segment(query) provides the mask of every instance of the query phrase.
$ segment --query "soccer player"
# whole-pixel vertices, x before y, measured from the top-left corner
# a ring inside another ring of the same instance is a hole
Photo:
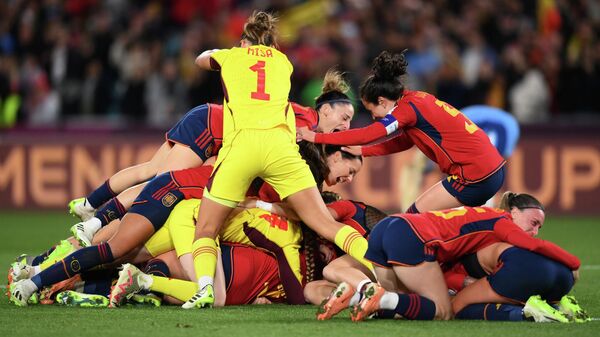
[[[516,223],[544,223],[544,212],[540,202],[529,196],[532,203],[512,208],[510,212],[484,207],[462,207],[441,211],[436,211],[420,214],[400,214],[391,216],[378,223],[369,236],[369,248],[365,257],[375,265],[375,272],[381,286],[373,283],[367,285],[362,293],[364,297],[359,304],[353,308],[352,315],[353,320],[362,320],[379,309],[390,310],[408,319],[427,320],[434,319],[450,319],[453,315],[448,292],[439,263],[444,263],[458,260],[462,257],[497,242],[505,242],[528,251],[534,252],[561,263],[571,270],[577,270],[580,265],[579,259],[553,243],[535,238],[524,232]]]
[[[299,136],[303,139],[319,143],[343,145],[363,145],[383,139],[397,131],[394,137],[376,145],[364,146],[355,150],[365,156],[383,155],[404,151],[415,145],[429,158],[440,166],[440,170],[450,176],[424,192],[406,212],[416,213],[450,208],[463,205],[472,206],[482,205],[496,193],[503,183],[505,162],[483,131],[456,109],[450,105],[425,92],[406,90],[400,79],[406,72],[407,63],[403,53],[397,54],[382,52],[373,62],[373,72],[362,84],[360,93],[363,104],[377,121],[367,127],[329,134],[317,134],[305,128],[298,129]]]
[[[308,167],[297,152],[295,122],[289,107],[290,78],[293,68],[286,56],[276,49],[275,19],[265,12],[255,12],[246,22],[239,47],[229,49],[206,51],[197,57],[196,63],[200,68],[208,70],[219,70],[225,92],[223,145],[201,205],[193,249],[194,263],[200,289],[183,307],[210,307],[214,303],[213,280],[217,257],[216,236],[228,215],[244,197],[246,191],[254,179],[259,177],[271,185],[275,190],[296,212],[306,225],[328,240],[332,241],[356,258],[362,261],[368,243],[356,230],[335,221],[327,211]]]
[[[113,176],[86,198],[77,199],[70,203],[70,210],[84,221],[71,226],[72,235],[77,238],[82,246],[89,246],[91,239],[97,230],[115,219],[121,219],[130,207],[145,184],[139,184],[124,191],[122,186],[129,186],[154,177],[157,173],[152,171],[148,177],[147,168],[157,166],[153,161],[123,170]],[[174,152],[186,152],[180,149],[184,147],[192,150],[200,161],[193,164],[207,163],[210,157],[216,155],[221,147],[223,132],[223,109],[221,105],[213,104],[205,104],[196,107],[189,111],[171,130],[166,133],[166,141],[160,149],[170,146]],[[322,91],[315,101],[315,110],[292,102],[291,106],[294,112],[296,125],[320,132],[326,133],[349,129],[350,121],[354,115],[354,110],[350,100],[346,93],[349,89],[341,74],[334,70],[329,70],[324,77]],[[130,180],[138,173],[138,180]],[[99,205],[103,206],[96,211]]]

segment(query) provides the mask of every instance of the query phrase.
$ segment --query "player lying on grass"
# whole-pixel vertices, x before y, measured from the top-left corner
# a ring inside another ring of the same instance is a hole
[[[485,133],[474,124],[459,111],[450,105],[425,92],[406,90],[400,78],[406,74],[407,63],[404,54],[391,54],[383,51],[374,61],[372,74],[361,85],[360,94],[363,104],[378,121],[366,127],[328,134],[317,134],[305,128],[298,128],[298,133],[302,139],[318,143],[344,145],[365,145],[375,141],[383,141],[379,144],[364,146],[357,151],[365,156],[383,155],[404,151],[415,146],[440,167],[441,171],[450,176],[436,184],[421,195],[409,209],[407,213],[415,213],[461,206],[478,206],[483,204],[495,194],[504,182],[504,160]],[[395,136],[388,140],[383,140],[395,132]]]
[[[428,320],[433,319],[449,319],[454,316],[448,292],[439,263],[445,263],[458,260],[462,257],[497,242],[505,242],[520,248],[537,253],[565,265],[571,270],[577,270],[580,265],[579,259],[553,243],[531,237],[515,223],[544,223],[544,212],[540,203],[532,197],[528,197],[536,202],[532,205],[511,208],[511,212],[483,207],[464,207],[442,211],[435,211],[422,214],[401,214],[390,216],[376,225],[369,238],[369,247],[365,258],[374,263],[377,277],[380,284],[371,283],[364,287],[362,301],[352,309],[352,320],[362,320],[380,309],[389,310],[408,319]]]
[[[28,298],[37,290],[71,277],[75,274],[101,264],[111,263],[120,258],[132,252],[149,239],[164,223],[168,217],[171,209],[182,199],[201,198],[203,188],[212,169],[208,166],[162,174],[154,179],[151,184],[146,186],[134,205],[123,219],[116,233],[106,242],[79,250],[49,268],[34,276],[29,280],[21,280],[10,285],[11,297],[16,304],[25,305]],[[355,173],[359,171],[362,164],[361,158],[330,149],[327,159],[322,159],[327,167],[331,163],[331,167],[325,176],[328,184],[335,184],[340,181],[351,181]]]
[[[69,205],[71,213],[76,215],[84,221],[75,225],[71,228],[72,233],[85,245],[89,245],[91,238],[98,229],[113,220],[122,218],[142,189],[145,184],[134,185],[148,180],[160,173],[199,166],[218,153],[223,137],[223,106],[214,104],[204,104],[191,109],[166,135],[166,140],[150,161],[118,172],[85,198],[75,199]],[[348,129],[355,112],[346,91],[350,90],[341,73],[334,70],[329,70],[324,77],[321,94],[315,100],[315,110],[292,102],[291,106],[295,115],[295,122],[298,127],[306,127],[316,132],[325,133]]]

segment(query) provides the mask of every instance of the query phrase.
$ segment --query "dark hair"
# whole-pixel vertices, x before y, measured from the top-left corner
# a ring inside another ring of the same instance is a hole
[[[539,209],[543,211],[545,210],[544,207],[539,200],[532,196],[524,193],[520,194],[508,191],[503,194],[501,199],[499,208],[509,212],[515,207],[520,210],[531,208]]]
[[[391,100],[398,100],[402,95],[404,91],[404,86],[401,81],[401,76],[406,75],[406,69],[408,64],[405,58],[406,49],[398,54],[392,54],[386,51],[379,54],[374,60],[372,66],[372,72],[361,85],[360,90],[360,95],[363,100],[372,103],[377,104],[378,97],[384,97]]]
[[[318,111],[322,105],[329,104],[332,106],[335,104],[352,104],[352,102],[346,94],[349,90],[349,86],[343,78],[343,74],[334,69],[329,69],[323,80],[323,84],[320,97],[319,95],[315,100],[315,109]]]
[[[342,153],[342,158],[351,160],[358,159],[362,162],[362,156],[358,155],[354,155],[341,149],[341,146],[333,145],[326,145],[316,144],[305,141],[302,141],[298,143],[300,153],[303,159],[306,161],[317,184],[319,191],[322,191],[323,183],[330,171],[327,161],[327,157],[338,151]]]
[[[242,39],[248,40],[250,42],[255,45],[259,44],[263,45],[277,47],[276,36],[276,29],[275,24],[278,20],[274,16],[268,13],[260,11],[255,11],[247,20],[243,28]]]
[[[341,200],[341,196],[338,194],[334,192],[330,191],[323,191],[322,193],[321,191],[321,196],[325,204],[328,204],[337,201]]]

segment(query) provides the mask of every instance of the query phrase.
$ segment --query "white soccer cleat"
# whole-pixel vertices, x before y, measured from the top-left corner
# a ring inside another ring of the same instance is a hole
[[[214,294],[213,286],[211,284],[207,284],[207,285],[197,292],[195,295],[182,305],[182,308],[186,309],[199,308],[211,308],[214,304],[215,299]]]
[[[29,289],[32,287],[28,287],[26,283],[31,281],[27,279],[21,280],[10,284],[9,289],[10,294],[9,298],[9,302],[10,302],[18,306],[24,307],[28,305],[28,301],[35,291],[36,290]]]
[[[91,206],[88,202],[86,198],[79,198],[70,201],[68,206],[70,214],[79,218],[83,221],[86,221],[94,217],[96,209]]]
[[[81,222],[74,225],[69,229],[75,239],[77,240],[82,247],[87,247],[92,245],[93,236],[95,235],[95,231],[88,229],[85,222]]]
[[[109,298],[110,303],[108,307],[116,307],[122,305],[126,300],[131,298],[135,294],[143,290],[148,290],[151,280],[150,276],[144,273],[132,264],[124,264],[122,269],[119,273],[119,277],[116,284],[112,288]]]

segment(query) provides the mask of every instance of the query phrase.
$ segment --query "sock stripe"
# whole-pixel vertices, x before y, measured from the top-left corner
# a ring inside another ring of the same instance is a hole
[[[419,313],[421,309],[421,298],[420,296],[415,294],[414,296],[415,300],[415,302],[416,306],[414,311],[413,318],[416,318]]]
[[[64,269],[65,273],[68,277],[66,278],[71,278],[72,276],[69,272],[64,259],[61,260],[61,261],[63,269]]]
[[[109,180],[108,178],[105,182],[107,190],[108,190],[113,197],[116,197],[118,194],[113,191],[113,190],[110,186]]]
[[[121,202],[116,198],[113,199],[115,199],[115,203],[120,214],[123,215],[127,212]]]
[[[193,258],[196,259],[199,255],[206,254],[217,256],[217,251],[215,248],[211,247],[200,247],[193,251]]]
[[[342,248],[345,252],[348,252],[354,241],[360,237],[362,237],[358,232],[354,232],[347,236],[343,243]]]
[[[175,184],[171,181],[170,183],[165,186],[164,186],[158,190],[153,194],[152,195],[153,198],[157,200],[161,199],[163,196],[167,194],[169,190],[175,187]]]

